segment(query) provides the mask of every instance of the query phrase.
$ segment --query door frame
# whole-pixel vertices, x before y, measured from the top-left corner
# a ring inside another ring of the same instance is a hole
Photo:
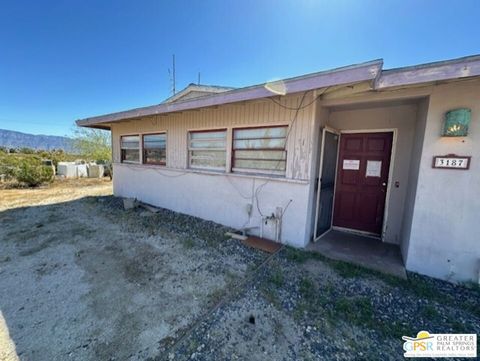
[[[390,160],[386,193],[385,198],[385,206],[382,223],[382,228],[381,233],[379,238],[384,242],[384,238],[386,231],[387,225],[391,191],[391,187],[393,183],[393,176],[394,164],[396,149],[397,142],[398,128],[381,128],[379,129],[369,129],[347,130],[343,130],[340,132],[345,134],[366,133],[385,133],[389,132],[392,133],[392,140]],[[339,229],[361,234],[366,235],[365,232],[360,231],[341,227]],[[333,208],[332,212],[335,210]],[[335,200],[335,193],[334,198]],[[332,221],[333,223],[333,216]]]
[[[325,132],[329,132],[334,134],[338,136],[339,138],[337,146],[337,155],[335,163],[335,174],[334,191],[334,195],[333,202],[334,202],[336,186],[337,170],[340,141],[341,131],[326,125],[321,129],[322,135],[322,140],[320,152],[320,158],[318,174],[318,178],[317,193],[315,207],[314,231],[313,242],[317,241],[328,232],[332,229],[333,215],[333,211],[334,203],[332,206],[332,219],[330,223],[330,228],[321,234],[322,235],[317,236],[318,219],[319,213],[319,208],[321,184],[321,180],[323,168],[324,155],[325,147]]]
[[[320,156],[319,183],[317,189],[317,195],[315,215],[314,235],[313,240],[316,242],[332,229],[336,229],[353,233],[361,234],[365,236],[372,236],[372,234],[353,229],[333,226],[333,215],[335,204],[337,177],[338,179],[338,162],[339,150],[337,147],[337,158],[336,163],[334,193],[330,229],[321,234],[320,236],[316,237],[316,233],[317,227],[319,202],[321,182],[321,175],[323,163],[324,141],[324,136],[323,129],[325,129],[339,135],[340,138],[342,134],[369,133],[392,133],[392,140],[390,160],[386,193],[385,198],[385,206],[382,223],[382,228],[380,237],[375,235],[375,238],[380,238],[383,242],[385,237],[388,220],[388,214],[390,202],[390,198],[393,181],[393,174],[398,132],[398,128],[359,129],[351,130],[337,130],[326,125],[322,130],[322,143]],[[340,140],[339,138],[338,147],[340,147]]]

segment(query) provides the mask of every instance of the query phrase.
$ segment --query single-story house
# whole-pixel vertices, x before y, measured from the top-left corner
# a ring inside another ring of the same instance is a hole
[[[398,245],[406,269],[442,279],[478,282],[480,263],[480,55],[414,66],[384,70],[383,61],[379,60],[237,89],[192,84],[166,101],[156,105],[78,120],[79,126],[111,130],[114,168],[114,195],[122,197],[133,197],[150,204],[210,220],[266,238],[297,247],[304,247],[313,242],[320,243],[329,231],[355,233],[372,241]]]

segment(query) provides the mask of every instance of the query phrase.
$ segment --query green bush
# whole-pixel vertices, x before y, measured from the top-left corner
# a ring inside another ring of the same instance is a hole
[[[51,182],[53,179],[53,170],[51,167],[42,165],[38,160],[30,159],[22,159],[19,163],[18,167],[15,170],[15,177],[19,183],[23,183],[31,187],[35,187],[40,185],[43,183]]]
[[[18,159],[15,157],[9,156],[8,154],[0,153],[0,175],[4,175],[8,181],[8,179],[16,178],[15,177],[16,170],[18,166]]]

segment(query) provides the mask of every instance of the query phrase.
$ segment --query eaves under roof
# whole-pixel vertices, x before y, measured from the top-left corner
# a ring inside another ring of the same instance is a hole
[[[75,122],[80,126],[90,127],[109,128],[109,123],[152,115],[162,114],[246,101],[301,92],[328,87],[351,84],[367,81],[372,81],[372,90],[384,90],[396,87],[476,76],[480,76],[480,55],[444,61],[382,71],[383,60],[376,60],[363,63],[305,75],[273,82],[225,91],[219,93],[186,100],[160,104],[78,120]],[[281,92],[277,91],[281,87]]]

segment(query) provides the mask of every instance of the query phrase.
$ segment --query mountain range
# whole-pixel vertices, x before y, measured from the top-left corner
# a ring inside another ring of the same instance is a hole
[[[24,147],[39,150],[39,149],[43,150],[62,149],[67,152],[72,150],[72,139],[67,137],[48,135],[37,135],[8,130],[0,129],[0,146],[8,148],[20,148]]]

